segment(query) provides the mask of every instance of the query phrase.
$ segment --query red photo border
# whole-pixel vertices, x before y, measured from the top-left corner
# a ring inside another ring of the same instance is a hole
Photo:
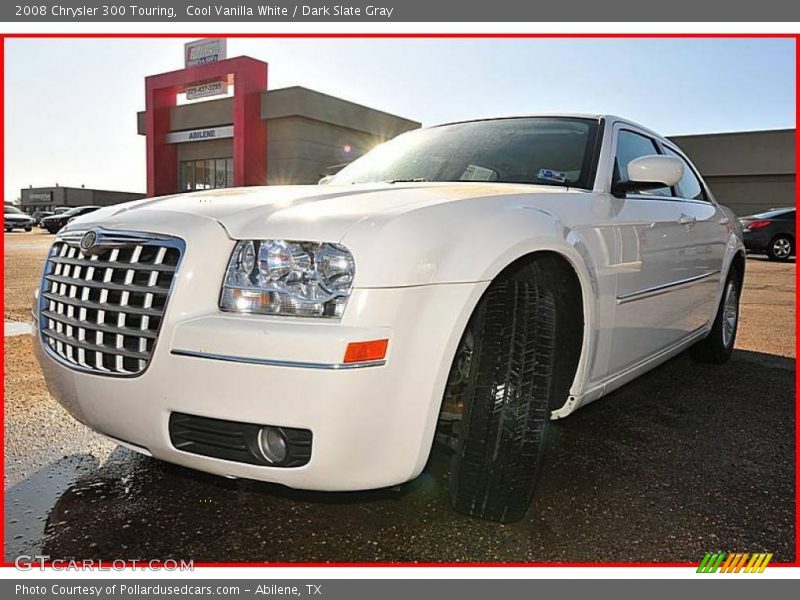
[[[207,32],[169,33],[0,33],[0,73],[3,83],[0,93],[3,120],[0,124],[0,137],[4,143],[0,147],[0,156],[3,166],[0,176],[0,184],[4,189],[5,175],[5,39],[54,39],[92,38],[99,39],[176,38],[224,37],[229,39],[242,38],[304,39],[564,39],[665,39],[793,39],[795,43],[795,105],[796,125],[800,114],[797,101],[798,83],[798,68],[800,64],[800,34],[788,33],[604,33],[372,33],[235,33]],[[301,562],[234,563],[218,562],[195,562],[194,567],[466,567],[677,567],[696,568],[702,557],[698,557],[698,562],[443,562],[343,562],[325,562],[321,563]],[[797,426],[800,415],[800,405],[797,401],[797,384],[799,380],[795,369],[795,557],[793,562],[772,562],[769,566],[782,567],[800,567],[800,520],[797,515],[800,511],[800,477],[798,467],[800,460],[800,437]],[[796,201],[800,196],[797,173],[800,168],[800,138],[795,137]],[[4,413],[1,413],[0,423],[3,427],[0,460],[5,466],[5,430]],[[5,543],[5,519],[0,522],[0,542]],[[5,485],[0,491],[0,502],[5,512]],[[796,352],[800,345],[797,337],[800,332],[796,318],[795,327]],[[4,554],[0,567],[13,568],[13,563],[6,563]],[[3,404],[5,397],[5,377],[3,377]],[[796,287],[800,279],[796,270],[795,279]],[[1,355],[5,358],[5,338]],[[4,275],[4,263],[0,268],[0,274]],[[4,360],[0,370],[4,374],[5,365]],[[4,297],[0,302],[0,307],[4,307]]]

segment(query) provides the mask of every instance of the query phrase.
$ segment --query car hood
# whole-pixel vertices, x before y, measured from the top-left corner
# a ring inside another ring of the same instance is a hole
[[[108,227],[139,229],[169,217],[202,218],[214,220],[221,224],[233,239],[255,239],[267,237],[316,241],[340,241],[354,225],[371,218],[390,218],[413,210],[464,199],[517,194],[550,193],[565,193],[569,188],[541,185],[459,182],[455,183],[426,183],[325,186],[273,186],[221,189],[141,200],[100,209],[74,222],[69,226],[103,225]]]

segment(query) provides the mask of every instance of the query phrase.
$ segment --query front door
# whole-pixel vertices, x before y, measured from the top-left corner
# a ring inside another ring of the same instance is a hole
[[[693,261],[689,259],[694,232],[693,215],[687,214],[685,204],[676,197],[676,189],[660,188],[614,200],[619,204],[613,226],[617,240],[615,271],[617,275],[616,302],[614,317],[614,331],[607,372],[614,374],[632,367],[660,351],[670,347],[691,333],[698,326],[693,317],[692,302],[696,301]],[[614,178],[627,179],[627,164],[637,157],[662,153],[660,146],[645,132],[636,130],[627,125],[617,125]]]

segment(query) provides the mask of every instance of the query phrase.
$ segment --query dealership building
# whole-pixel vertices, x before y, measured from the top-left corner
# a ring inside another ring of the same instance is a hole
[[[379,144],[401,133],[420,127],[418,122],[298,86],[271,90],[267,86],[268,64],[249,57],[237,57],[192,65],[180,70],[147,77],[145,82],[146,110],[138,114],[138,132],[146,137],[148,196],[226,187],[271,184],[311,184]],[[185,94],[187,99],[202,98],[209,86],[217,96],[231,85],[234,93],[221,98],[178,104],[179,95]]]
[[[385,140],[421,126],[419,122],[302,87],[268,89],[268,64],[247,56],[225,59],[225,40],[202,40],[186,44],[185,68],[145,77],[145,110],[137,113],[137,130],[146,140],[146,196],[155,196],[217,188],[271,184],[314,184]],[[742,215],[795,204],[795,129],[678,136],[670,138],[690,156],[720,201]],[[22,207],[26,212],[86,204],[107,205],[139,198],[141,194],[57,187],[22,189]]]

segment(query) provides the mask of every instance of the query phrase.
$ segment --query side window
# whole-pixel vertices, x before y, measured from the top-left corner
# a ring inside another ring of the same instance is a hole
[[[706,201],[707,199],[701,183],[689,164],[684,158],[667,146],[664,146],[665,153],[681,160],[684,166],[684,175],[678,185],[680,197],[690,199]]]
[[[628,181],[627,168],[629,163],[635,159],[644,156],[660,154],[653,140],[642,135],[626,130],[620,130],[618,137],[616,155],[614,179],[617,181]],[[639,192],[645,195],[672,196],[671,188],[666,187]]]

